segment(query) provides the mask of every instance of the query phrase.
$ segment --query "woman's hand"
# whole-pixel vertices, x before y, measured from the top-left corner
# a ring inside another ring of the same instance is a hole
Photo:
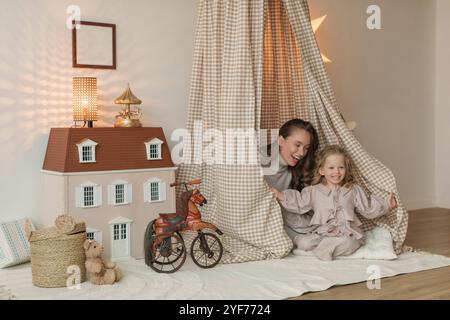
[[[276,199],[281,201],[285,200],[285,196],[284,193],[283,193],[279,191],[275,188],[271,187],[270,190],[272,194],[276,197]]]
[[[397,201],[395,197],[394,193],[391,192],[389,195],[388,202],[390,211],[391,210],[396,209],[398,206]]]

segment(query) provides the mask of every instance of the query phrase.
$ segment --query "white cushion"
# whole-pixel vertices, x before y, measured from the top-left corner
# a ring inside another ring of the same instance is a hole
[[[365,233],[365,245],[362,246],[356,251],[351,255],[347,256],[342,256],[336,258],[338,259],[359,259],[382,260],[392,260],[397,258],[396,254],[393,247],[392,237],[389,231],[383,228],[379,227],[375,227],[375,228]],[[297,249],[293,249],[293,255],[310,256],[314,254],[310,251],[305,251]]]
[[[0,222],[0,268],[4,268],[26,262],[30,260],[30,246],[25,231],[25,224],[29,219],[22,219],[6,222]]]

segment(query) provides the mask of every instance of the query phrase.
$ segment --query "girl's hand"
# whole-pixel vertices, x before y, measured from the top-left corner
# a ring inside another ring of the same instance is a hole
[[[285,195],[281,192],[279,191],[275,188],[271,187],[270,190],[272,194],[276,197],[276,199],[281,201],[285,200]]]
[[[395,197],[394,193],[391,192],[388,199],[389,209],[392,210],[397,208],[398,206],[397,201]]]

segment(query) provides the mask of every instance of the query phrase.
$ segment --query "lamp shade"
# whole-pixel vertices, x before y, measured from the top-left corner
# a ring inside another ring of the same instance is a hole
[[[97,110],[97,79],[94,77],[73,77],[73,121],[96,121],[98,117]]]

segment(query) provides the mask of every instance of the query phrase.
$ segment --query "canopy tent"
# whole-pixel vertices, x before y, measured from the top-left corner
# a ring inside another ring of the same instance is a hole
[[[225,136],[232,129],[240,129],[242,133],[254,131],[259,135],[261,129],[279,128],[284,122],[292,118],[301,118],[311,122],[318,132],[321,146],[338,143],[346,149],[355,163],[356,180],[367,192],[386,197],[391,191],[398,194],[393,174],[380,162],[368,154],[347,127],[339,111],[312,28],[307,0],[269,0],[261,1],[239,0],[200,0],[188,112],[187,130],[193,134],[192,139],[185,142],[185,150],[194,150],[192,159],[201,160],[213,144],[214,156],[229,152],[239,153],[240,145],[230,147],[230,140],[211,139],[210,133],[205,139],[205,132],[218,132]],[[248,163],[220,161],[210,162],[200,161],[186,162],[181,165],[177,178],[179,182],[199,178],[204,179],[201,188],[209,202],[202,210],[203,218],[215,224],[226,234],[222,238],[226,253],[223,259],[225,263],[284,257],[289,252],[293,244],[284,232],[280,207],[269,191],[263,178],[258,153],[248,152]],[[362,219],[364,230],[369,230],[376,225],[386,228],[391,232],[397,254],[401,251],[406,234],[408,215],[399,198],[399,207],[392,214],[373,220]],[[258,151],[258,146],[249,142],[250,147]]]

